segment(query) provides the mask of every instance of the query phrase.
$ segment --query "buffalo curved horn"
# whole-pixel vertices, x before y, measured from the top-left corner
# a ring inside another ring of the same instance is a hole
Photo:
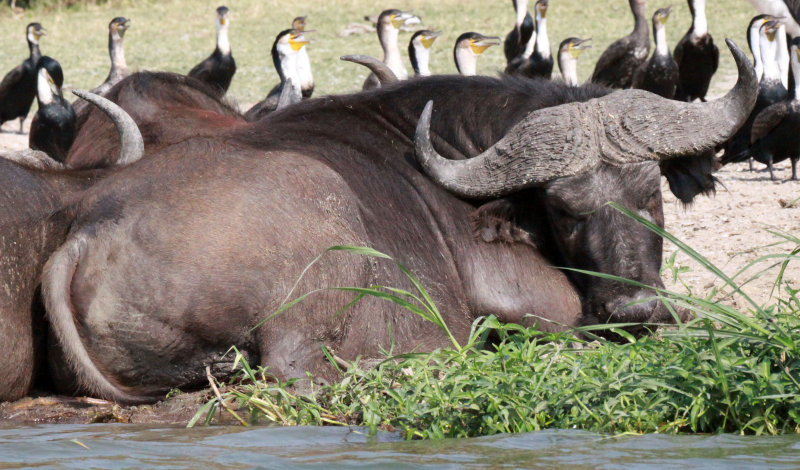
[[[384,62],[369,56],[356,54],[358,55],[347,55],[340,57],[340,60],[348,61],[360,64],[370,69],[373,74],[377,77],[381,85],[385,85],[397,82],[399,80],[394,73]]]
[[[117,166],[123,166],[132,163],[141,159],[144,153],[144,144],[142,136],[134,120],[121,107],[109,100],[93,93],[81,90],[72,90],[73,94],[93,104],[103,111],[112,121],[120,135],[121,142],[120,155],[115,164]]]
[[[729,39],[725,39],[738,67],[738,83],[723,97],[709,103],[686,103],[669,100],[641,90],[623,90],[582,103],[570,103],[532,112],[516,125],[498,142],[478,156],[464,160],[446,160],[432,148],[429,132],[433,103],[427,104],[417,125],[415,136],[415,152],[417,160],[429,177],[447,190],[463,197],[480,198],[496,197],[528,187],[537,186],[557,178],[578,174],[596,167],[604,162],[614,165],[663,160],[694,155],[710,150],[730,137],[747,118],[755,102],[758,86],[754,70],[744,53]]]
[[[281,90],[278,103],[276,109],[277,110],[281,109],[296,103],[301,100],[301,94],[293,82],[291,78],[287,78]]]

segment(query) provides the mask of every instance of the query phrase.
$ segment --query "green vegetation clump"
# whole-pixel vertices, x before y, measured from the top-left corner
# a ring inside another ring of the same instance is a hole
[[[713,291],[707,298],[654,289],[654,295],[660,298],[676,316],[679,309],[689,309],[695,319],[660,329],[660,334],[635,338],[623,330],[624,324],[577,328],[574,333],[547,334],[517,325],[500,323],[492,316],[476,322],[467,345],[459,345],[450,335],[455,347],[422,354],[390,355],[373,368],[360,367],[359,360],[349,364],[325,352],[342,373],[340,382],[317,388],[314,394],[294,395],[291,384],[274,380],[267,371],[240,363],[240,375],[196,415],[190,426],[204,416],[209,423],[218,407],[236,416],[243,424],[267,421],[285,425],[359,425],[377,429],[399,430],[407,438],[466,437],[552,428],[579,429],[607,433],[712,433],[775,434],[800,432],[800,291],[787,284],[782,276],[787,264],[800,258],[800,238],[778,233],[795,248],[788,253],[764,257],[746,268],[766,263],[779,271],[774,285],[779,295],[765,308],[752,302],[735,281],[744,271],[730,278],[671,235],[622,208],[614,206],[673,242],[701,265],[715,273],[730,289],[728,296]],[[403,304],[447,330],[433,304],[412,274],[406,271],[418,293],[380,287],[357,290],[359,296],[372,295]],[[607,330],[623,339],[621,344],[596,337],[597,330]],[[365,255],[387,257],[364,248],[336,247]],[[730,306],[734,297],[751,306],[743,313]],[[666,267],[677,278],[681,270],[668,262]]]

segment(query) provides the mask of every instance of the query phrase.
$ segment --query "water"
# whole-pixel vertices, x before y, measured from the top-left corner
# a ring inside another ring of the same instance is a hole
[[[795,469],[800,468],[800,436],[763,437],[719,436],[669,436],[657,435],[610,437],[579,431],[550,431],[469,439],[404,442],[396,434],[383,433],[371,438],[358,429],[299,427],[292,428],[270,427],[251,428],[231,427],[205,427],[192,429],[111,424],[89,425],[48,425],[0,429],[0,468],[39,467],[78,468],[153,468],[174,469],[208,467],[237,469],[258,467],[272,469],[295,468],[382,468],[458,469],[467,468],[579,468],[674,469],[701,468],[731,469],[760,467]]]

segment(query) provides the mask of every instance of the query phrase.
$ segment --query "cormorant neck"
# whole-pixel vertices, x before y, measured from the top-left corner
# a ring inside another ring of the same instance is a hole
[[[398,79],[403,80],[407,78],[407,72],[403,64],[401,55],[398,44],[399,30],[393,27],[379,24],[378,28],[379,38],[384,54],[384,63],[394,72]]]
[[[776,40],[777,54],[776,58],[781,77],[781,81],[784,87],[788,89],[789,84],[788,82],[790,70],[789,69],[790,60],[786,34],[786,29],[784,25],[780,25],[776,34],[777,34]]]
[[[756,73],[757,78],[761,78],[763,74],[763,64],[761,55],[760,42],[760,35],[757,26],[752,26],[749,30],[749,42],[751,50],[754,60],[754,66]]]
[[[535,50],[544,58],[550,57],[550,45],[547,33],[546,21],[546,17],[541,17],[538,11],[536,17],[536,33]]]
[[[533,33],[527,42],[524,50],[522,54],[522,59],[529,59],[532,54],[534,50],[537,40],[537,35]],[[548,51],[549,53],[549,46]]]
[[[761,37],[760,44],[761,57],[763,65],[763,80],[780,80],[781,78],[776,58],[776,41],[770,41],[763,37]]]
[[[458,71],[461,75],[468,76],[476,75],[477,71],[476,65],[477,63],[477,57],[467,48],[458,47],[455,51],[455,60]]]
[[[644,2],[640,2],[636,0],[630,0],[630,6],[634,16],[635,22],[633,33],[638,36],[642,36],[646,38],[648,35],[648,22],[646,16],[646,6]]]
[[[424,47],[412,47],[413,54],[410,58],[416,76],[427,76],[431,75],[429,68],[429,51]]]
[[[518,31],[524,20],[527,13],[528,7],[528,0],[514,0],[514,4],[516,12],[516,16],[515,25]]]
[[[30,56],[33,60],[34,64],[36,63],[41,56],[38,40],[35,39],[32,34],[28,34],[28,41]]]
[[[559,54],[558,61],[559,66],[564,82],[569,86],[578,86],[577,67],[577,62],[568,51]]]
[[[231,52],[230,44],[228,36],[228,28],[227,24],[224,26],[219,26],[217,30],[217,49],[224,55],[229,55]]]
[[[111,61],[111,70],[113,74],[114,70],[118,72],[127,70],[127,67],[124,53],[123,38],[117,34],[111,33],[109,36],[109,53]]]
[[[800,59],[798,59],[796,54],[790,51],[791,59],[791,68],[794,80],[794,91],[793,100],[800,100]]]
[[[37,75],[37,97],[40,107],[51,104],[54,100],[54,95],[46,75],[44,67],[40,69]]]
[[[297,66],[298,60],[298,53],[293,53],[291,54],[287,54],[281,57],[281,65],[282,73],[280,74],[282,77],[282,84],[285,84],[287,79],[291,79],[293,84],[295,97],[298,101],[302,98],[300,80]]]
[[[662,56],[669,56],[669,50],[667,46],[665,24],[657,22],[654,26],[654,36],[656,47],[655,54]]]
[[[692,8],[693,19],[691,37],[696,38],[702,37],[708,34],[708,29],[707,20],[705,12],[705,6],[706,0],[694,0],[689,4]]]
[[[297,53],[297,66],[298,74],[302,82],[298,84],[302,90],[308,90],[313,89],[314,83],[312,71],[311,72],[310,60],[305,47],[302,47]]]

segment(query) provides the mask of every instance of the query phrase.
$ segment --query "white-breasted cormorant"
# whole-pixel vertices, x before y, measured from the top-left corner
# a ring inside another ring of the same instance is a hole
[[[111,67],[108,75],[104,82],[92,91],[92,93],[103,95],[112,87],[124,78],[129,74],[125,58],[123,44],[123,40],[125,32],[130,26],[130,20],[123,17],[115,17],[109,24],[109,37],[108,46],[111,63]]]
[[[63,84],[63,73],[60,64],[55,60],[47,56],[42,56],[39,60],[37,66],[37,92],[38,110],[32,121],[29,136],[29,147],[34,150],[39,150],[44,152],[53,159],[63,163],[75,138],[76,132],[76,117],[73,107],[63,96],[61,88]]]
[[[760,54],[763,67],[763,73],[760,80],[757,99],[749,117],[727,144],[721,162],[725,164],[744,161],[750,158],[749,148],[751,143],[751,132],[755,118],[763,110],[773,104],[786,99],[788,92],[782,84],[777,62],[777,33],[779,25],[777,20],[772,19],[763,24],[760,28],[758,41]],[[752,170],[752,159],[749,164]]]
[[[305,98],[309,98],[312,96],[314,89],[314,81],[309,58],[306,46],[298,50],[297,63],[298,77],[300,81],[299,85],[301,89],[302,97]],[[306,31],[307,21],[305,16],[294,18],[291,28],[299,31]]]
[[[616,88],[630,88],[636,69],[647,60],[650,48],[649,31],[646,15],[646,0],[629,0],[629,4],[635,20],[634,29],[630,34],[613,42],[602,54],[596,64],[592,78],[592,82]]]
[[[536,25],[536,30],[535,34],[536,38],[533,51],[527,63],[521,67],[520,73],[525,76],[530,77],[539,77],[549,79],[551,78],[554,62],[551,53],[549,40],[547,32],[546,19],[547,11],[549,4],[549,0],[538,0],[535,5]]]
[[[41,55],[39,47],[39,38],[47,33],[40,23],[29,23],[26,28],[26,37],[29,48],[29,57],[18,66],[7,73],[0,84],[0,126],[7,121],[19,118],[20,124],[19,133],[23,134],[23,125],[35,96],[37,80],[36,66]]]
[[[797,163],[800,157],[800,37],[793,39],[790,44],[790,60],[795,88],[788,99],[773,104],[763,109],[754,119],[751,132],[751,144],[750,153],[753,159],[767,165],[769,170],[771,179],[774,180],[773,164],[787,159],[791,160],[792,173],[791,180],[797,180]]]
[[[747,34],[748,46],[753,56],[754,67],[756,72],[756,76],[760,79],[763,74],[763,63],[759,46],[760,29],[766,22],[774,19],[771,15],[765,14],[754,16],[749,23],[747,30]]]
[[[562,41],[559,46],[558,53],[558,65],[564,82],[569,86],[579,86],[577,71],[577,60],[581,53],[586,49],[591,48],[591,46],[588,42],[592,38],[584,39],[575,37],[571,37]]]
[[[217,36],[216,47],[213,53],[207,58],[191,69],[188,75],[205,82],[221,91],[221,95],[227,92],[236,69],[236,65],[232,55],[228,34],[230,19],[230,10],[225,6],[219,6],[216,11],[216,24]]]
[[[403,61],[398,43],[399,31],[400,27],[405,25],[418,24],[421,22],[419,17],[410,12],[393,9],[389,9],[382,12],[379,16],[377,23],[377,33],[384,55],[383,60],[400,80],[404,80],[408,78],[408,74]],[[362,89],[371,89],[379,87],[380,83],[375,76],[371,74],[364,82]]]
[[[653,30],[656,47],[650,59],[637,69],[633,82],[632,87],[649,91],[665,98],[671,99],[674,97],[679,75],[678,66],[672,56],[667,44],[665,26],[671,11],[670,7],[657,9],[652,18]]]
[[[271,50],[273,62],[281,82],[269,92],[266,98],[249,109],[245,114],[245,118],[249,121],[254,121],[273,111],[277,108],[281,94],[286,83],[290,78],[294,86],[292,91],[296,95],[292,97],[292,101],[301,101],[302,93],[299,84],[301,80],[299,76],[298,63],[299,52],[303,49],[308,42],[303,31],[288,28],[277,35]]]
[[[698,98],[702,101],[706,101],[705,97],[712,77],[718,68],[719,58],[719,51],[708,31],[708,26],[705,11],[706,0],[688,0],[690,10],[693,18],[692,25],[675,47],[673,57],[678,66],[679,72],[679,80],[675,95],[676,100],[691,102]]]
[[[467,32],[459,36],[456,41],[454,49],[454,58],[457,69],[461,75],[469,76],[476,75],[477,71],[477,57],[481,55],[488,47],[500,45],[500,38],[495,36],[488,37],[476,32]]]
[[[430,49],[437,37],[441,36],[441,31],[421,30],[414,33],[409,42],[408,51],[409,56],[415,76],[428,76],[432,74],[429,68]]]
[[[528,0],[512,0],[516,15],[514,28],[508,33],[504,41],[504,52],[506,60],[509,65],[514,61],[528,59],[533,51],[533,46],[535,42],[534,30],[535,31],[533,18],[527,10]]]
[[[776,18],[781,18],[781,23],[786,25],[786,32],[792,37],[800,36],[800,23],[797,22],[800,18],[800,0],[748,0],[759,13],[770,15]]]

